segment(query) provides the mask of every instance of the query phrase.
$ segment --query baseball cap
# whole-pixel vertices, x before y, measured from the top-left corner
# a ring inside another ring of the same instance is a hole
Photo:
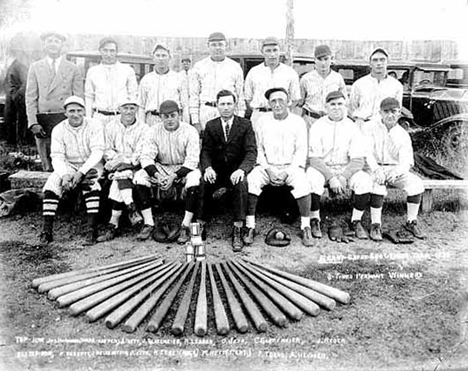
[[[217,41],[226,41],[226,38],[224,34],[220,32],[215,32],[209,35],[208,42]]]
[[[120,101],[119,106],[120,107],[126,105],[134,105],[139,106],[138,100],[134,98],[132,98],[128,97]]]
[[[380,108],[382,111],[391,109],[396,108],[400,108],[400,104],[398,100],[396,98],[390,97],[386,97],[388,98],[383,99],[380,105]]]
[[[179,107],[177,103],[175,101],[169,100],[167,100],[160,104],[159,113],[162,114],[166,114],[171,113],[175,111],[179,111]]]
[[[83,99],[83,98],[76,96],[69,96],[65,101],[63,107],[65,108],[70,104],[77,104],[85,108],[85,103]]]
[[[344,94],[340,91],[331,91],[326,97],[326,103],[330,102],[329,101],[341,98],[345,98]]]
[[[266,37],[262,42],[262,47],[266,46],[267,45],[279,45],[279,40],[277,38],[273,37]]]
[[[375,54],[377,53],[381,53],[385,55],[388,59],[388,52],[383,48],[379,48],[381,47],[377,48],[371,53],[370,58]]]
[[[160,49],[167,50],[165,51],[170,52],[170,50],[165,44],[161,43],[158,43],[154,46],[153,51],[153,55],[156,51],[156,50]]]
[[[315,49],[314,55],[317,59],[322,57],[332,55],[331,49],[330,49],[328,45],[318,45]]]
[[[40,36],[41,40],[45,41],[46,38],[50,36],[54,36],[58,38],[63,42],[66,41],[66,36],[63,34],[59,32],[55,31],[49,31],[42,33]]]
[[[275,88],[268,89],[265,93],[265,94],[266,99],[269,99],[270,95],[276,92],[282,92],[289,96],[287,90],[281,87],[273,87]]]

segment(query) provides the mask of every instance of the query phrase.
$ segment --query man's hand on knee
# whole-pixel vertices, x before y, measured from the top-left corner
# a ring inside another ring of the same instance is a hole
[[[235,185],[243,181],[245,174],[243,170],[242,169],[238,169],[232,173],[230,179],[232,184]]]

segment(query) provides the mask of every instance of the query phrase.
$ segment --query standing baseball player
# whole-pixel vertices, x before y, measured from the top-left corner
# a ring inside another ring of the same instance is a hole
[[[379,116],[380,102],[387,97],[392,97],[398,100],[401,106],[403,97],[403,86],[398,80],[388,75],[387,71],[388,61],[388,54],[386,50],[382,48],[376,48],[369,57],[371,73],[355,81],[351,88],[349,108],[351,117],[354,119],[360,129],[362,130],[363,123]]]
[[[342,75],[336,72],[331,69],[332,60],[332,52],[328,45],[318,45],[315,49],[314,53],[315,59],[315,70],[307,73],[300,79],[301,92],[304,102],[302,106],[303,110],[303,117],[307,123],[309,128],[316,121],[320,118],[326,115],[326,98],[328,94],[334,91],[341,91],[345,97],[347,97],[346,86]]]
[[[137,99],[138,89],[137,82],[134,70],[128,65],[123,64],[117,61],[118,46],[117,42],[112,38],[106,37],[101,40],[99,44],[99,51],[101,55],[101,63],[90,68],[87,73],[85,84],[85,91],[86,113],[87,117],[92,117],[98,119],[105,125],[114,119],[119,113],[118,107],[121,102],[128,98],[133,99]]]
[[[111,202],[111,217],[108,225],[104,233],[98,237],[97,242],[102,242],[114,239],[118,231],[119,221],[122,214],[123,210],[127,210],[130,221],[134,225],[141,221],[142,219],[135,206],[133,195],[133,180],[135,172],[140,168],[140,159],[144,144],[148,131],[148,127],[144,122],[137,119],[138,107],[138,103],[136,100],[128,99],[120,103],[119,109],[120,115],[106,125],[104,130],[106,143],[106,148],[104,153],[105,169],[111,182],[108,199],[109,198]]]
[[[255,215],[258,198],[262,192],[263,187],[269,184],[276,186],[286,185],[292,188],[291,193],[296,200],[301,218],[301,236],[303,245],[312,247],[313,241],[311,233],[309,211],[310,213],[310,187],[304,170],[307,156],[307,134],[306,123],[300,116],[290,113],[288,109],[289,96],[287,91],[281,87],[266,90],[265,96],[272,110],[272,115],[263,116],[259,121],[257,127],[257,146],[258,150],[257,165],[248,176],[249,195],[246,222],[247,231],[243,242],[248,245],[253,243],[255,232]]]
[[[176,102],[168,100],[161,104],[159,110],[162,120],[162,124],[155,125],[150,128],[141,156],[141,165],[142,169],[135,174],[134,181],[140,202],[140,208],[144,221],[144,225],[137,239],[146,240],[152,235],[154,228],[154,222],[151,207],[151,188],[155,187],[160,198],[164,198],[164,194],[173,194],[176,187],[185,188],[185,213],[180,229],[180,234],[177,241],[182,244],[188,241],[190,237],[190,224],[197,206],[198,188],[200,180],[200,172],[197,168],[199,163],[200,151],[200,140],[197,130],[189,124],[180,121],[180,109]]]
[[[224,89],[229,90],[236,94],[238,105],[235,112],[240,116],[244,116],[245,108],[243,94],[243,85],[244,81],[242,69],[239,64],[226,56],[226,52],[227,42],[225,36],[220,32],[213,32],[208,39],[208,47],[210,56],[198,61],[194,66],[189,77],[189,88],[190,112],[192,123],[200,133],[203,131],[207,122],[212,119],[218,116],[218,111],[216,105],[216,96],[218,92]]]
[[[335,91],[328,94],[326,98],[326,107],[327,115],[319,119],[311,126],[309,136],[309,165],[307,172],[311,187],[311,208],[310,215],[311,219],[312,235],[316,238],[322,237],[320,226],[320,199],[326,185],[333,194],[342,194],[348,189],[354,191],[354,202],[351,220],[353,229],[358,239],[367,239],[368,235],[361,222],[362,215],[367,207],[372,186],[372,181],[369,175],[363,171],[365,163],[366,150],[364,138],[356,124],[346,116],[346,102],[344,94],[340,91]]]
[[[382,240],[381,216],[384,197],[387,193],[386,188],[390,186],[404,190],[407,194],[407,220],[405,228],[418,238],[425,238],[417,225],[417,216],[424,189],[422,181],[418,176],[409,171],[414,164],[412,143],[408,132],[397,123],[401,113],[400,102],[391,96],[383,100],[380,105],[380,112],[381,118],[365,123],[363,130],[370,144],[371,152],[367,158],[368,165],[373,175],[374,183],[370,200],[371,224],[370,236],[372,240],[378,241]]]
[[[262,45],[261,52],[265,61],[252,68],[248,73],[246,77],[244,89],[244,94],[247,105],[252,109],[251,121],[255,131],[259,118],[272,111],[265,96],[265,92],[270,89],[276,87],[281,87],[286,90],[291,101],[290,108],[292,108],[301,101],[301,96],[298,73],[292,67],[280,62],[280,50],[278,38],[268,37],[262,41]]]
[[[212,197],[214,191],[223,187],[232,189],[233,193],[232,205],[234,217],[234,224],[232,238],[232,247],[235,252],[243,249],[242,234],[242,228],[246,217],[248,194],[247,176],[255,164],[257,157],[257,150],[255,136],[250,121],[235,115],[236,98],[233,92],[222,90],[217,94],[217,105],[220,116],[208,122],[204,132],[200,160],[200,167],[202,174],[200,185],[200,192],[198,214],[200,224],[204,225],[208,217],[207,212],[207,207]]]
[[[91,245],[96,242],[97,232],[97,215],[99,211],[100,199],[100,186],[97,180],[102,172],[102,159],[105,147],[104,133],[102,124],[98,121],[85,117],[85,103],[81,97],[71,96],[65,100],[64,106],[66,118],[52,130],[51,155],[54,171],[49,177],[43,189],[44,194],[43,207],[43,228],[40,238],[40,244],[47,244],[53,240],[53,224],[60,199],[65,191],[81,188],[84,196],[88,218],[88,228],[84,245]],[[83,182],[93,171],[95,175],[85,188]]]
[[[155,65],[154,70],[143,77],[140,84],[139,91],[139,117],[140,121],[145,122],[150,126],[161,122],[160,115],[158,109],[162,102],[168,100],[172,100],[178,103],[182,110],[182,121],[189,123],[188,104],[188,85],[183,77],[178,73],[170,69],[169,64],[171,57],[170,50],[164,45],[159,43],[154,47],[153,54]]]

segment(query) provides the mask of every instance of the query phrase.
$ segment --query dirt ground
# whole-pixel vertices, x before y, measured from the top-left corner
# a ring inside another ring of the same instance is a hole
[[[302,247],[298,234],[298,222],[283,227],[292,234],[292,244],[286,248],[270,247],[263,242],[264,235],[273,225],[280,226],[277,214],[264,212],[258,219],[258,235],[253,245],[236,256],[229,248],[230,217],[219,215],[210,224],[206,249],[208,262],[215,262],[243,258],[319,281],[348,292],[352,296],[349,305],[338,304],[333,311],[322,310],[317,317],[306,316],[298,322],[289,321],[287,328],[279,328],[270,322],[267,332],[259,333],[252,324],[246,334],[240,334],[233,328],[227,336],[216,335],[212,313],[209,317],[209,334],[203,338],[195,336],[193,330],[193,306],[184,336],[176,337],[169,332],[178,305],[172,307],[159,333],[149,334],[141,326],[132,334],[124,333],[119,326],[112,330],[106,328],[103,319],[89,324],[83,316],[74,317],[31,287],[33,278],[89,267],[101,266],[149,254],[156,253],[168,261],[184,261],[184,249],[178,245],[134,241],[135,234],[128,230],[113,241],[82,248],[84,219],[69,212],[61,212],[55,227],[55,242],[45,248],[37,248],[37,236],[41,226],[41,211],[24,212],[0,220],[1,305],[0,370],[264,370],[440,370],[468,370],[467,324],[468,320],[468,221],[468,201],[462,192],[435,191],[435,211],[420,216],[419,223],[427,237],[410,245],[395,245],[386,240],[380,243],[365,241],[337,244],[324,237],[311,248]],[[404,197],[397,192],[384,208],[384,225],[395,227],[404,222]],[[337,204],[325,203],[322,217],[325,231],[334,220],[345,224],[351,213],[345,201]],[[370,223],[366,214],[365,225]]]

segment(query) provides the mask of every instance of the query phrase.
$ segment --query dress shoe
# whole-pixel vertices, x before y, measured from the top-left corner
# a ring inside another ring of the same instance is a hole
[[[311,229],[311,228],[307,226],[307,227],[304,228],[301,233],[301,241],[304,246],[309,247],[314,245]]]
[[[246,228],[245,233],[243,237],[243,240],[244,244],[249,245],[251,245],[254,241],[255,233],[255,229],[253,228]]]
[[[406,225],[404,227],[407,231],[411,232],[416,238],[420,239],[424,239],[425,237],[424,235],[419,228],[416,220],[412,220],[414,221],[407,221]]]
[[[368,239],[369,237],[368,233],[367,232],[362,225],[361,221],[360,220],[356,220],[352,222],[352,228],[355,233],[355,236],[359,239]]]
[[[314,217],[311,221],[311,232],[313,237],[316,238],[322,238],[322,233],[320,227],[320,223],[319,219],[315,218]]]
[[[234,252],[239,252],[242,250],[243,246],[243,244],[241,236],[241,231],[242,231],[240,227],[234,227],[233,231],[232,242],[232,248]]]
[[[379,223],[375,223],[371,225],[370,230],[370,239],[374,241],[382,241],[382,233],[381,226]]]
[[[45,246],[49,244],[49,243],[53,241],[53,236],[51,232],[48,232],[42,231],[39,237],[39,243],[41,246]]]
[[[84,241],[82,245],[85,246],[91,246],[97,243],[97,230],[94,228],[89,228],[86,232],[85,240]]]
[[[178,244],[184,244],[189,241],[191,236],[190,227],[182,225],[180,228],[180,233],[178,238],[177,241]]]
[[[148,239],[152,234],[155,227],[150,225],[144,224],[140,232],[137,236],[137,240],[143,241]]]

